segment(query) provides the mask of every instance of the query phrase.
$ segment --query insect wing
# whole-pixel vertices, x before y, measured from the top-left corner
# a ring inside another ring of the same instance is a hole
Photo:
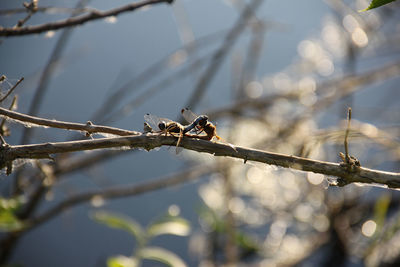
[[[145,121],[150,124],[151,127],[155,130],[160,130],[159,125],[162,122],[173,122],[169,119],[165,118],[160,118],[157,116],[152,114],[148,114],[148,113],[144,115],[144,117]]]
[[[193,121],[197,119],[198,116],[190,110],[187,108],[183,109],[182,109],[181,113],[184,118],[188,123],[192,123]]]
[[[155,130],[159,130],[159,129],[158,125],[161,120],[160,119],[160,118],[155,115],[149,114],[145,114],[144,117],[145,121]]]

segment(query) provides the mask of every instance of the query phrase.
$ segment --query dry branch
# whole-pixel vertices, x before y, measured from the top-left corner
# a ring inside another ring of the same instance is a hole
[[[374,183],[385,185],[392,188],[400,188],[400,173],[386,172],[359,167],[356,171],[350,172],[338,163],[334,163],[315,160],[299,157],[263,151],[247,148],[222,144],[208,141],[189,138],[182,138],[181,146],[187,149],[199,152],[209,153],[215,156],[222,156],[243,159],[245,162],[249,160],[287,168],[292,168],[298,170],[315,172],[329,176],[334,176],[342,179],[340,184],[346,184],[356,182],[369,184]],[[52,154],[109,148],[143,148],[147,150],[162,146],[175,146],[178,138],[170,136],[163,136],[156,134],[144,134],[137,136],[131,136],[112,138],[104,138],[92,140],[87,140],[29,145],[3,146],[0,152],[0,166],[3,168],[15,159],[32,159],[49,158]]]
[[[95,125],[89,121],[85,124],[76,123],[59,121],[46,119],[41,118],[27,115],[13,111],[8,110],[0,107],[0,116],[2,116],[23,122],[48,127],[58,128],[63,129],[70,130],[83,131],[89,134],[98,133],[104,133],[117,135],[121,136],[136,135],[140,134],[139,132],[126,130],[112,127]]]
[[[89,21],[115,16],[125,12],[129,12],[145,6],[162,3],[172,3],[174,0],[146,0],[139,2],[131,3],[127,5],[106,11],[91,11],[90,13],[84,14],[79,16],[53,22],[32,26],[18,27],[6,28],[0,27],[0,36],[16,36],[40,33],[52,30],[57,30],[63,28],[70,27],[83,24]]]
[[[4,101],[14,90],[24,79],[24,77],[21,77],[12,88],[8,90],[8,91],[4,96],[0,98],[0,103]]]
[[[174,186],[193,181],[213,172],[216,171],[216,167],[205,165],[200,165],[189,168],[176,174],[169,175],[165,177],[146,182],[131,185],[127,185],[99,190],[92,191],[76,194],[62,201],[53,207],[44,212],[40,215],[32,219],[28,220],[26,231],[58,215],[67,209],[80,204],[85,203],[97,198],[104,199],[102,200],[134,196]]]

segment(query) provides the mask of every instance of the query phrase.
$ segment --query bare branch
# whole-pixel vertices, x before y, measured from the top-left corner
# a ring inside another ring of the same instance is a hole
[[[175,174],[169,175],[165,177],[151,181],[139,184],[121,186],[107,189],[81,193],[66,199],[37,217],[28,221],[28,228],[23,230],[30,229],[50,219],[68,209],[74,206],[90,201],[95,198],[108,199],[112,199],[139,195],[145,193],[167,188],[192,181],[215,171],[216,167],[201,165],[200,166],[196,166]]]
[[[1,98],[0,99],[0,103],[4,101],[14,90],[24,79],[24,77],[21,77],[11,89]]]
[[[253,16],[254,12],[261,3],[262,1],[258,0],[254,0],[245,7],[238,20],[234,27],[229,32],[220,48],[215,52],[211,61],[209,65],[201,76],[199,80],[186,105],[192,109],[198,104],[200,99],[202,98],[207,87],[210,83],[216,74],[223,61],[223,59],[229,52],[237,40],[240,35],[247,26],[246,22]]]
[[[394,188],[400,188],[400,173],[387,172],[358,167],[357,171],[349,172],[338,163],[334,163],[315,160],[299,157],[263,151],[247,148],[222,144],[203,140],[188,138],[183,138],[180,145],[185,148],[194,151],[207,153],[217,156],[221,156],[230,157],[259,162],[282,167],[305,171],[308,171],[341,178],[346,184],[355,182],[364,183],[375,183]],[[5,167],[7,163],[19,158],[48,158],[51,154],[72,152],[97,149],[125,147],[151,149],[162,146],[176,146],[177,137],[170,136],[164,136],[150,133],[137,136],[131,136],[112,138],[104,138],[92,140],[87,140],[29,145],[10,146],[0,149],[0,167]]]
[[[33,124],[50,127],[63,129],[70,130],[83,131],[89,134],[96,133],[105,133],[117,135],[121,136],[136,135],[140,134],[139,132],[126,130],[112,127],[94,125],[89,121],[85,124],[76,123],[60,121],[45,119],[37,117],[27,115],[13,111],[8,110],[0,107],[0,116],[8,117],[9,118],[23,122],[31,123]]]
[[[95,9],[87,8],[75,8],[61,7],[48,6],[44,7],[37,7],[35,12],[39,12],[53,14],[64,13],[68,14],[77,13],[82,13],[92,11]],[[4,9],[0,10],[0,16],[8,15],[7,16],[28,12],[26,8],[16,8],[14,9]]]
[[[83,24],[89,21],[115,16],[125,12],[129,12],[145,6],[150,5],[162,3],[172,3],[173,0],[146,0],[139,2],[131,3],[127,5],[106,11],[92,11],[89,13],[79,16],[53,22],[32,26],[19,27],[7,28],[0,27],[0,36],[18,36],[32,34],[36,33],[40,33],[51,30],[57,30],[62,28],[74,26]]]
[[[349,155],[348,142],[348,138],[350,130],[350,126],[352,110],[349,106],[348,111],[347,122],[347,126],[345,134],[344,142],[345,152],[345,156],[347,160],[351,157]]]

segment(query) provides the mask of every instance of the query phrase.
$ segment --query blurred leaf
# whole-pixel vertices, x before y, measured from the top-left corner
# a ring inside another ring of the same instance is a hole
[[[0,212],[0,231],[5,232],[12,231],[16,231],[22,229],[24,225],[13,213],[12,211],[2,210]]]
[[[24,203],[25,202],[25,198],[20,196],[21,197],[16,197],[8,199],[0,197],[0,211],[10,211],[14,212],[18,210]]]
[[[235,236],[235,240],[239,248],[241,248],[241,258],[246,258],[251,256],[258,252],[260,248],[259,244],[249,235],[243,232],[239,231],[238,231]]]
[[[161,235],[166,234],[168,234],[180,236],[187,236],[190,232],[190,223],[186,220],[180,217],[170,216],[168,217],[162,221],[156,222],[150,225],[148,229],[148,235],[152,237]]]
[[[384,5],[388,4],[388,3],[396,1],[397,0],[372,0],[369,6],[365,9],[361,10],[361,12],[373,9],[381,6]]]
[[[213,231],[220,232],[224,232],[225,230],[225,225],[223,219],[219,217],[217,213],[205,204],[199,208],[198,212],[200,219],[202,219],[212,230]]]
[[[0,231],[6,232],[9,231],[13,231],[20,230],[24,226],[22,222],[16,217],[14,213],[21,207],[24,202],[24,198],[22,197],[16,197],[8,199],[4,198],[0,198]]]
[[[380,231],[382,228],[385,222],[385,219],[387,214],[388,208],[390,204],[391,200],[391,195],[388,193],[384,193],[379,198],[375,204],[374,211],[374,220],[376,223],[378,227],[378,231]]]
[[[108,226],[112,228],[121,229],[126,231],[132,234],[137,240],[139,244],[139,245],[143,245],[145,242],[145,235],[144,231],[141,226],[137,222],[130,218],[127,218],[121,215],[114,214],[109,212],[101,211],[97,211],[99,212],[96,212],[92,215],[93,219]]]
[[[110,267],[137,267],[138,265],[138,261],[135,259],[121,255],[118,256],[109,258],[107,261],[107,266]]]
[[[155,260],[163,263],[169,266],[176,267],[186,267],[186,264],[177,255],[172,252],[162,248],[156,247],[146,247],[140,251],[140,256],[144,259]]]

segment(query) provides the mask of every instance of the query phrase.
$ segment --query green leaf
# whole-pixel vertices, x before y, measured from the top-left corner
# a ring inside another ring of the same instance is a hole
[[[137,267],[138,265],[138,261],[135,259],[121,255],[118,256],[109,258],[107,261],[107,266],[110,267]]]
[[[128,232],[134,236],[140,245],[143,245],[145,242],[145,235],[144,231],[140,225],[140,224],[133,220],[133,219],[125,217],[126,216],[119,215],[104,211],[99,211],[92,214],[92,218],[96,221],[100,223],[104,224],[112,228],[124,230]]]
[[[172,217],[168,217],[162,221],[156,222],[152,224],[148,227],[148,231],[147,231],[149,236],[153,237],[165,234],[168,234],[180,236],[187,236],[190,232],[190,223],[186,220],[180,217],[174,217],[170,216]]]
[[[26,200],[22,197],[17,197],[8,199],[4,198],[0,198],[0,231],[5,232],[12,231],[16,231],[22,229],[25,225],[16,217],[14,213],[20,208],[25,201]]]
[[[147,248],[143,248],[140,252],[140,257],[144,259],[153,260],[161,262],[169,266],[174,267],[185,267],[187,266],[180,257],[175,254],[172,252],[162,248],[158,247],[145,247]]]
[[[388,4],[388,3],[396,1],[397,0],[372,0],[369,6],[365,9],[361,10],[361,12],[373,9],[381,6],[384,5]]]
[[[6,211],[2,210],[4,211],[0,211],[0,231],[4,232],[13,231],[19,230],[23,228],[24,225],[23,224],[11,211]]]
[[[384,193],[386,194],[383,194],[378,198],[374,208],[374,220],[376,223],[378,228],[377,231],[378,232],[382,229],[385,222],[385,220],[387,213],[391,200],[391,195],[388,193]]]

